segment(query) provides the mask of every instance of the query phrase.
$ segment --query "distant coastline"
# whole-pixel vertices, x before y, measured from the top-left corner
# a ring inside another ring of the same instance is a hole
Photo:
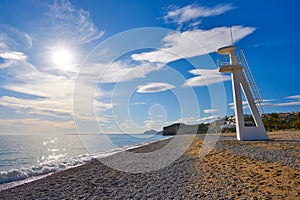
[[[166,136],[180,134],[206,134],[210,126],[219,126],[219,130],[223,133],[232,133],[236,132],[235,125],[235,116],[226,116],[223,118],[221,118],[210,123],[203,123],[199,124],[189,125],[182,123],[175,123],[169,126],[163,127],[162,135]],[[289,130],[300,130],[300,113],[298,110],[297,112],[275,113],[267,113],[262,115],[262,119],[265,127],[267,131],[272,132],[270,131]],[[246,126],[254,126],[254,121],[251,115],[245,113],[244,117]]]

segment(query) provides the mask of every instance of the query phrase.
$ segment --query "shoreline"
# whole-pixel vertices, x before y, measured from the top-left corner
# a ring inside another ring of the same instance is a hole
[[[171,136],[165,136],[165,138],[162,138],[158,140],[130,145],[128,145],[121,147],[117,149],[113,149],[109,151],[105,152],[99,152],[93,155],[89,155],[89,159],[88,157],[82,164],[80,164],[73,166],[69,166],[66,168],[62,169],[58,169],[54,171],[50,171],[49,173],[31,176],[28,177],[24,179],[16,180],[5,183],[0,184],[0,191],[1,191],[16,187],[20,185],[27,184],[31,182],[36,181],[38,180],[54,174],[55,173],[67,170],[81,166],[96,159],[99,159],[111,156],[115,154],[120,153],[124,151],[131,151],[138,148],[149,145],[156,142],[162,141],[173,137]],[[86,155],[80,155],[76,157],[73,159],[78,159],[83,156],[88,156]]]
[[[196,136],[188,151],[170,165],[156,171],[138,174],[123,172],[108,167],[97,160],[93,160],[83,165],[55,173],[51,175],[41,179],[5,190],[0,191],[0,197],[4,199],[50,199],[57,198],[61,199],[68,198],[99,198],[103,199],[122,198],[140,199],[143,198],[162,198],[166,199],[178,197],[187,199],[214,199],[224,197],[235,197],[240,198],[244,197],[261,198],[271,197],[276,198],[300,198],[299,158],[300,146],[299,142],[300,132],[290,132],[289,133],[281,132],[268,133],[272,141],[248,142],[243,142],[230,139],[226,141],[226,137],[232,137],[232,135],[228,134],[218,142],[215,148],[205,157],[199,157],[199,151],[203,141],[200,136]],[[140,152],[150,152],[167,144],[170,141],[165,139],[161,141],[155,141],[150,144],[132,149],[129,151]],[[267,160],[268,153],[272,153],[272,159]],[[289,159],[282,159],[286,157],[294,158],[292,163]]]

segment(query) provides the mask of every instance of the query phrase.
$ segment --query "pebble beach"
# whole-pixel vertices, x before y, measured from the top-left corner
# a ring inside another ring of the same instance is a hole
[[[161,169],[145,173],[134,173],[124,172],[108,167],[98,160],[94,160],[81,166],[58,172],[38,180],[0,191],[0,199],[300,199],[300,131],[282,131],[269,133],[270,141],[236,141],[234,134],[223,134],[210,152],[204,156],[199,156],[199,152],[203,143],[203,134],[195,137],[185,136],[187,140],[193,140],[187,151],[178,159],[171,164]],[[138,152],[150,152],[161,148],[169,143],[172,138],[156,142],[129,151]]]

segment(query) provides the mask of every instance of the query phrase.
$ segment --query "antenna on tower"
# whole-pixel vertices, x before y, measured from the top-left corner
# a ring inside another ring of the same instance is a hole
[[[231,42],[233,46],[234,43],[233,36],[232,27],[230,27],[230,28]]]

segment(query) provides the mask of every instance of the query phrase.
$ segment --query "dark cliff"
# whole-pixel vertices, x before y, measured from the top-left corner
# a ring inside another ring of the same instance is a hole
[[[192,125],[188,125],[181,123],[176,123],[169,126],[163,127],[163,135],[168,136],[172,135],[189,134],[197,134],[206,133],[208,129],[209,124],[202,124]]]

